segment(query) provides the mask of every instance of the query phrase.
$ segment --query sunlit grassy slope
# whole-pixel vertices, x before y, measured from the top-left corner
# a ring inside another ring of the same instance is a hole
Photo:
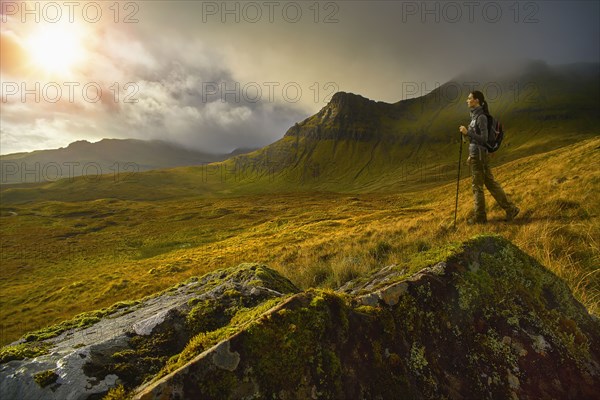
[[[16,339],[25,332],[69,318],[81,312],[154,293],[191,276],[244,261],[263,262],[280,271],[301,287],[317,286],[332,287],[390,264],[407,264],[407,271],[426,264],[431,251],[452,241],[460,241],[479,232],[495,232],[510,239],[566,281],[577,296],[593,313],[599,313],[600,219],[600,138],[557,131],[549,151],[542,147],[542,140],[535,137],[511,143],[513,156],[497,157],[495,175],[522,211],[514,223],[502,223],[503,213],[488,196],[490,225],[470,227],[463,221],[473,208],[468,170],[461,179],[458,230],[447,229],[453,217],[455,184],[450,169],[435,175],[391,173],[385,179],[369,178],[362,193],[319,191],[319,184],[292,193],[289,189],[298,187],[298,175],[288,175],[287,193],[281,177],[269,181],[276,190],[259,192],[249,175],[242,179],[217,181],[202,185],[202,171],[196,167],[152,172],[132,177],[137,183],[109,180],[92,183],[81,180],[56,182],[46,193],[42,187],[4,190],[1,211],[0,319],[2,326],[2,345]],[[338,143],[337,150],[358,157],[367,149]],[[447,145],[447,154],[441,152],[438,158],[450,160],[457,157],[457,145]],[[536,147],[539,154],[523,157],[527,148]],[[350,165],[341,167],[340,180]],[[369,187],[379,191],[367,193]]]

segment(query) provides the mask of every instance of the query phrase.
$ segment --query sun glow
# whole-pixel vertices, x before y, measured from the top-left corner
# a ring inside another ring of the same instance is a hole
[[[83,33],[81,29],[72,24],[65,24],[61,25],[49,24],[40,27],[32,33],[27,42],[27,48],[31,61],[39,68],[49,73],[55,73],[68,74],[74,66],[84,58]]]

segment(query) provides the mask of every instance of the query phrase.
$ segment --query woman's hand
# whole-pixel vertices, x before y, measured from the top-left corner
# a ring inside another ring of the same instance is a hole
[[[465,126],[461,125],[459,128],[460,131],[462,135],[466,135],[467,133],[467,128]]]

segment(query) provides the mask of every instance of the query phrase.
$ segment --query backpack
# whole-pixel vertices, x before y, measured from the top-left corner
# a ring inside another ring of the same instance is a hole
[[[504,137],[504,133],[502,124],[495,118],[488,114],[483,114],[487,116],[488,128],[488,138],[485,146],[490,154],[498,150]],[[479,136],[481,133],[477,124],[475,124],[476,131]]]

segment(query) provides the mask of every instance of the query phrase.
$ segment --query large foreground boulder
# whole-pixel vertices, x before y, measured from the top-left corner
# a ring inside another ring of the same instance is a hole
[[[289,281],[261,264],[246,264],[212,273],[148,299],[97,313],[96,320],[77,319],[87,327],[65,329],[69,324],[26,335],[22,342],[2,349],[0,372],[0,399],[98,399],[108,392],[111,399],[382,399],[596,399],[600,380],[600,323],[573,297],[565,283],[505,239],[485,235],[454,246],[426,268],[413,275],[406,266],[384,268],[370,277],[354,280],[338,290],[310,290],[300,293]]]
[[[598,399],[600,384],[600,325],[573,297],[564,283],[508,241],[495,237],[480,237],[466,243],[447,259],[408,277],[402,275],[401,270],[392,268],[374,275],[372,279],[347,285],[344,293],[312,290],[292,296],[271,310],[245,329],[204,352],[171,374],[139,390],[135,399],[243,399],[266,398],[291,399],[519,399]]]

